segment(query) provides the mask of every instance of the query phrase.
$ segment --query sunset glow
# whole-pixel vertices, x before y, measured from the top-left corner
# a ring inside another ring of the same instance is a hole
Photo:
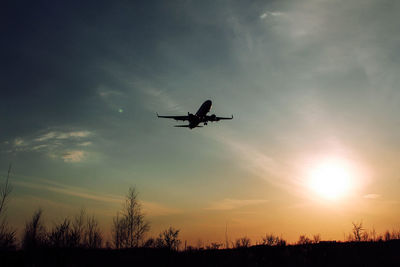
[[[352,179],[355,177],[348,163],[342,160],[332,159],[334,160],[327,160],[319,162],[310,170],[308,184],[311,190],[319,196],[325,199],[333,200],[342,198],[351,192],[352,186]]]
[[[178,229],[182,247],[205,247],[214,243],[226,248],[245,235],[258,245],[266,234],[274,234],[294,244],[301,234],[311,238],[318,233],[323,240],[343,240],[352,232],[353,222],[363,222],[363,228],[383,233],[388,229],[400,229],[400,74],[400,1],[274,0],[238,1],[38,1],[8,1],[2,8],[2,57],[0,111],[0,193],[11,169],[9,182],[12,189],[0,219],[0,224],[6,218],[20,241],[28,221],[37,209],[42,209],[46,228],[50,233],[57,223],[71,219],[83,209],[97,220],[106,242],[113,243],[113,228],[130,187],[136,187],[139,201],[150,227],[142,243],[171,227]],[[201,127],[191,128],[189,118]],[[203,103],[209,107],[198,113]]]

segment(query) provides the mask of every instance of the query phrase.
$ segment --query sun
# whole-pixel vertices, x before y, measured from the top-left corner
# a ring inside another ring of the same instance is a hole
[[[349,163],[343,160],[337,159],[328,159],[317,163],[312,167],[309,173],[308,178],[308,185],[312,191],[313,191],[322,198],[330,200],[336,200],[341,198],[347,195],[350,191],[353,177],[352,171]]]

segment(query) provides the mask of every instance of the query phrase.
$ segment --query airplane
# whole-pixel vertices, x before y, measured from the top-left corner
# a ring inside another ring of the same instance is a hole
[[[188,112],[188,116],[160,116],[157,112],[157,117],[160,118],[167,118],[174,119],[178,121],[186,121],[186,120],[190,123],[187,125],[176,125],[173,127],[186,127],[192,129],[198,127],[204,127],[198,124],[202,123],[207,126],[208,122],[212,122],[222,120],[229,120],[233,119],[233,115],[230,117],[217,117],[215,114],[209,115],[206,114],[211,110],[212,102],[211,100],[206,100],[200,107],[196,113],[197,114],[192,114]]]

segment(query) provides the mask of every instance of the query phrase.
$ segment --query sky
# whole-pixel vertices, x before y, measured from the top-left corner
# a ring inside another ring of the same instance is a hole
[[[191,244],[230,240],[247,235],[254,243],[267,233],[274,233],[293,243],[301,235],[321,234],[322,240],[340,240],[351,231],[352,222],[363,222],[365,228],[380,232],[400,228],[399,160],[400,156],[400,69],[399,0],[204,1],[168,1],[6,1],[0,10],[2,41],[0,45],[0,173],[4,179],[11,162],[13,190],[7,212],[8,220],[20,230],[36,208],[42,208],[48,227],[64,218],[78,213],[81,208],[97,217],[104,232],[108,232],[130,186],[136,186],[145,214],[151,225],[150,237],[170,226],[180,229],[180,238]],[[195,112],[206,99],[214,101],[211,113],[220,116],[234,115],[234,120],[215,123],[196,129],[174,128],[179,122],[156,118],[156,112],[163,115],[182,115]],[[346,179],[346,185],[339,185],[343,190],[332,197],[310,185],[310,179],[321,172],[327,177],[334,173],[333,181]]]

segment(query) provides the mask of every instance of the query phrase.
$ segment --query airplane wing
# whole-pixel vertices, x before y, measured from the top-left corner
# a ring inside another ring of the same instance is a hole
[[[216,120],[229,120],[233,119],[233,115],[230,116],[232,117],[216,117]]]
[[[158,114],[157,112],[157,117],[160,118],[165,118],[174,119],[178,121],[182,121],[189,120],[189,116],[162,116],[158,115]]]
[[[206,116],[207,121],[213,121],[211,122],[215,121],[224,120],[229,120],[233,119],[233,115],[230,117],[218,117],[214,115],[209,115],[211,116]]]

